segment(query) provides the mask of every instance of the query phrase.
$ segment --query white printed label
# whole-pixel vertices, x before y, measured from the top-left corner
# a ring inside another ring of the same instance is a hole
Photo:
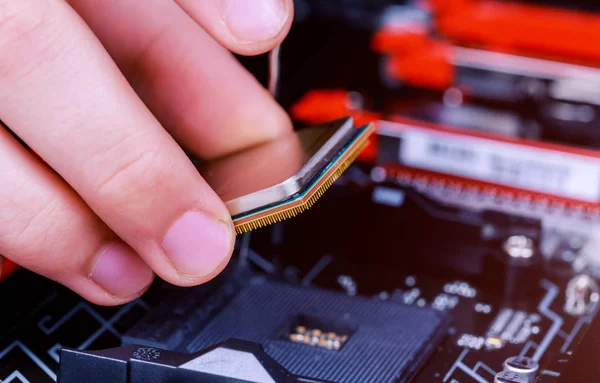
[[[596,202],[600,201],[600,159],[573,154],[481,138],[428,131],[409,128],[402,132],[402,146],[399,159],[404,165],[485,181],[512,186],[574,199]]]

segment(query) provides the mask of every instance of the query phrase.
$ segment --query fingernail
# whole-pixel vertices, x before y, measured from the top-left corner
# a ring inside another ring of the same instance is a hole
[[[140,258],[136,252],[127,245],[123,243],[114,243],[101,250],[101,253],[90,275],[92,280],[114,296],[119,297],[125,297],[138,294],[150,284],[153,278],[153,272],[145,262]]]
[[[281,29],[286,19],[287,11],[287,7],[286,0],[229,0],[227,4],[226,13],[226,22],[234,36],[239,40],[244,41],[260,41],[268,39],[275,36]]]
[[[202,212],[191,211],[185,213],[173,223],[164,236],[162,246],[167,256],[178,271],[184,274],[195,276],[207,276],[212,274],[229,259],[232,249],[232,233],[228,225]]]

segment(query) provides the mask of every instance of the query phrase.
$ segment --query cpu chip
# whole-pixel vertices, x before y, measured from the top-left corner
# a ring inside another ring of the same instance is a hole
[[[316,201],[347,168],[365,147],[375,127],[371,124],[360,128],[355,127],[352,118],[345,118],[325,124],[299,130],[266,143],[215,161],[200,166],[199,171],[225,203],[232,217],[236,232],[239,234],[292,217],[311,207]]]

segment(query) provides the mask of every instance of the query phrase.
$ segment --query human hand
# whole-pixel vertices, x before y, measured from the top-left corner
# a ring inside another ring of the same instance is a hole
[[[192,165],[178,144],[202,159],[215,158],[274,138],[292,129],[287,115],[225,48],[241,54],[265,53],[282,41],[292,22],[293,0],[0,0],[0,119],[40,157],[29,152],[0,126],[0,254],[20,265],[62,283],[94,303],[108,305],[123,303],[142,295],[156,274],[172,284],[187,286],[205,282],[220,272],[229,260],[234,242],[233,226],[225,206]]]

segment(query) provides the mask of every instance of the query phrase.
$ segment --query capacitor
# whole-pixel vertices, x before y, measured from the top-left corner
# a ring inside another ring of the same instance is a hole
[[[511,235],[499,243],[494,244],[490,244],[489,255],[484,258],[484,266],[486,270],[485,276],[488,286],[493,289],[497,289],[503,295],[505,299],[513,304],[517,304],[523,301],[539,288],[539,280],[542,274],[542,258],[537,243],[533,238],[523,235]]]
[[[509,371],[504,371],[497,373],[494,379],[494,383],[529,383],[529,382],[525,375],[522,374],[517,372]]]
[[[504,371],[517,373],[526,377],[527,378],[526,382],[533,383],[536,377],[537,373],[539,369],[539,365],[536,361],[531,358],[522,356],[514,356],[506,359],[503,365]]]

